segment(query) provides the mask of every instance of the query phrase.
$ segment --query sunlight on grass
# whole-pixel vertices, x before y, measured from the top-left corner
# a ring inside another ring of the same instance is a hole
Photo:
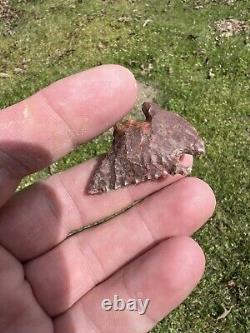
[[[183,115],[195,125],[206,141],[207,155],[196,163],[193,173],[207,181],[215,191],[218,202],[216,214],[202,231],[197,233],[196,237],[204,249],[207,257],[207,268],[204,280],[188,300],[177,310],[155,328],[154,332],[183,332],[187,333],[200,332],[212,333],[247,332],[247,282],[249,283],[249,267],[247,263],[248,244],[247,240],[247,188],[249,181],[249,174],[247,120],[249,109],[250,92],[249,35],[244,33],[228,38],[221,38],[214,28],[214,22],[231,16],[249,22],[248,1],[185,1],[124,1],[75,1],[71,0],[21,1],[12,1],[12,8],[16,14],[12,19],[4,18],[0,20],[0,88],[1,92],[0,107],[10,105],[26,97],[55,80],[90,67],[106,63],[118,63],[127,67],[134,72],[138,80],[147,82],[158,88],[158,103]],[[110,144],[110,135],[105,135],[81,147],[55,164],[54,172],[60,171],[107,150]],[[48,169],[24,180],[23,186],[28,185],[41,177],[47,177]],[[229,308],[233,306],[231,313],[224,319],[219,321],[215,320],[223,311],[223,306]]]

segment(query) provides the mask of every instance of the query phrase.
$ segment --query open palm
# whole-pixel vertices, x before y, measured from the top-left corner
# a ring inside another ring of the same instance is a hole
[[[47,166],[73,149],[79,144],[87,141],[110,127],[131,109],[135,101],[137,92],[135,79],[129,71],[122,67],[114,65],[105,65],[80,73],[57,82],[26,100],[4,110],[0,114],[0,328],[0,332],[7,333],[112,333],[147,333],[153,326],[186,298],[201,278],[204,268],[204,255],[199,245],[188,237],[204,224],[213,212],[215,204],[213,192],[207,184],[196,178],[185,178],[179,175],[166,177],[167,179],[128,187],[100,195],[88,195],[85,190],[97,159],[91,160],[29,187],[22,191],[14,193],[21,178]],[[130,311],[104,311],[101,305],[103,299],[113,299],[115,294],[124,299],[151,299],[145,315]],[[144,197],[142,202],[106,223],[68,238],[70,231],[106,217]],[[185,156],[185,164],[192,164],[191,156]]]

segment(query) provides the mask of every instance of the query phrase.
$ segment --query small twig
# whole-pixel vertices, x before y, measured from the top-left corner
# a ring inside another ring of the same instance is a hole
[[[223,319],[227,317],[231,311],[233,307],[232,305],[229,309],[226,309],[224,305],[222,305],[223,310],[224,310],[222,314],[216,319],[219,320]]]
[[[76,234],[91,228],[98,226],[107,222],[117,216],[125,212],[143,200],[144,199],[141,199],[134,202],[128,206],[107,217],[104,218],[79,228],[71,231],[68,235],[67,238],[72,236]]]
[[[150,19],[146,19],[148,20],[145,20],[144,24],[143,22],[143,27],[145,27],[151,22],[153,21]]]

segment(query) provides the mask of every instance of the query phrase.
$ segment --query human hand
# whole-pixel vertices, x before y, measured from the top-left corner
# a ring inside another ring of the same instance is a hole
[[[207,184],[198,179],[176,175],[160,181],[148,182],[99,195],[88,195],[85,190],[97,159],[90,160],[29,187],[22,191],[14,193],[20,179],[24,176],[47,166],[73,149],[79,144],[89,140],[110,127],[131,109],[135,101],[137,92],[136,83],[131,73],[120,66],[104,65],[59,81],[22,102],[0,112],[0,321],[0,333],[70,333],[91,332],[115,333],[147,332],[161,319],[182,302],[190,293],[201,278],[204,268],[204,255],[198,244],[188,237],[204,224],[214,211],[215,199],[212,191]],[[113,299],[115,294],[124,299],[151,299],[145,315],[130,311],[105,311],[101,306],[103,299]],[[147,196],[142,202],[106,223],[68,238],[68,234],[73,230],[103,218]],[[191,156],[185,156],[185,164],[192,164]]]

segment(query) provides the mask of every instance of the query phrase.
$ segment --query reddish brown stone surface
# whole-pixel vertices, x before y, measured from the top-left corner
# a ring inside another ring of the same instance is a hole
[[[137,184],[144,181],[157,179],[176,174],[186,174],[190,173],[191,169],[182,165],[181,161],[182,156],[187,153],[195,156],[204,153],[204,144],[197,132],[185,119],[175,113],[163,110],[157,105],[146,101],[141,108],[146,118],[145,122],[127,121],[114,127],[114,137],[112,146],[110,150],[97,166],[90,182],[88,192],[92,194],[105,192],[110,190],[114,190],[132,184]]]

